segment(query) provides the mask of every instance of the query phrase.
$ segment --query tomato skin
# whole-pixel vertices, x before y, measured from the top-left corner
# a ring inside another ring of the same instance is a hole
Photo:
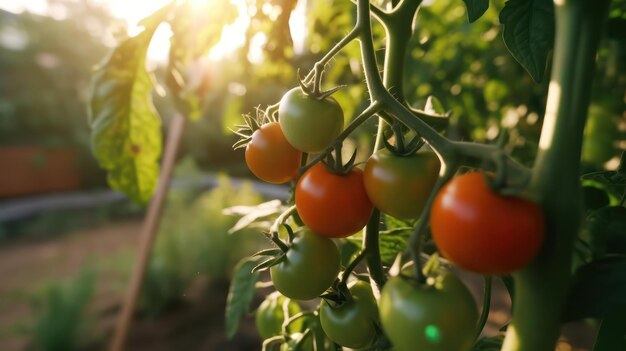
[[[433,203],[430,218],[432,236],[440,252],[451,261],[463,268],[486,275],[506,275],[527,265],[539,252],[545,236],[545,221],[541,208],[531,201],[516,197],[499,195],[488,188],[481,173],[475,172],[455,177],[440,190]]]
[[[293,147],[286,139],[278,122],[271,122],[263,125],[253,133],[250,142],[246,145],[245,156],[246,163],[252,173],[259,178],[269,183],[278,184],[284,183],[289,181],[295,177],[300,166],[301,152]]]
[[[461,281],[451,273],[445,273],[437,278],[435,284],[418,286],[402,277],[394,277],[388,280],[382,290],[379,306],[383,329],[393,344],[393,349],[397,351],[414,351],[418,350],[431,351],[465,351],[470,350],[474,339],[475,328],[478,320],[478,311],[472,295]]]
[[[397,156],[385,148],[373,154],[367,162],[364,171],[364,182],[367,193],[373,204],[384,213],[403,219],[418,219],[437,180],[440,168],[440,162],[436,154],[431,151],[422,151],[410,156]]]
[[[324,292],[333,283],[339,272],[340,266],[340,255],[335,243],[331,240],[318,235],[308,228],[303,227],[298,231],[298,235],[294,240],[286,254],[286,259],[277,265],[270,267],[271,278],[276,289],[287,297],[300,300],[309,300],[315,298]]]
[[[349,236],[361,230],[366,224],[373,209],[373,205],[367,196],[363,182],[363,173],[359,168],[354,168],[346,174],[334,174],[328,171],[323,164],[318,163],[306,171],[298,181],[295,192],[295,200],[297,211],[304,224],[320,235],[327,237],[340,238]]]
[[[340,105],[331,97],[318,100],[305,94],[301,88],[297,87],[288,91],[282,98],[279,104],[279,121],[287,140],[297,149],[304,152],[317,153],[325,150],[343,130],[344,122],[343,112]]]
[[[353,298],[351,301],[347,301],[340,306],[334,308],[325,301],[320,304],[319,311],[320,321],[322,328],[329,339],[342,346],[355,349],[370,346],[376,335],[376,325],[379,321],[377,305],[373,294],[370,285],[362,281],[358,281],[349,288]]]
[[[285,320],[296,314],[301,312],[300,306],[295,302],[283,296],[279,292],[274,292],[268,296],[258,307],[255,314],[255,322],[257,330],[262,339],[267,339],[273,336],[281,335],[282,331],[282,325]],[[301,320],[297,319],[288,326],[289,333],[298,332],[302,330],[303,324]]]

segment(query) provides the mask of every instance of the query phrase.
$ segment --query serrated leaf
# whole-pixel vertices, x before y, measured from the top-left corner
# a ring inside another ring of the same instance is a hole
[[[176,106],[184,116],[192,120],[200,119],[204,96],[211,85],[211,79],[208,69],[208,64],[200,59],[208,54],[211,48],[215,46],[219,41],[224,27],[234,21],[237,15],[237,9],[232,2],[217,0],[212,0],[201,3],[192,1],[182,2],[176,9],[173,18],[169,21],[173,34],[171,38],[171,45],[167,70],[167,85],[171,92]]]
[[[489,0],[463,0],[466,6],[468,17],[470,23],[475,21],[483,15],[489,7]]]
[[[614,307],[624,303],[624,298],[626,295],[626,256],[612,256],[596,260],[580,268],[574,276],[565,308],[563,318],[564,322],[586,318],[602,318],[608,315]]]
[[[497,351],[501,350],[502,344],[505,336],[501,335],[491,337],[485,337],[478,340],[472,347],[472,351]]]
[[[152,79],[145,67],[147,50],[153,35],[159,24],[166,19],[170,8],[169,4],[143,21],[144,31],[136,36],[123,40],[113,51],[104,63],[93,74],[90,104],[91,142],[92,150],[101,167],[108,171],[108,181],[111,187],[126,194],[137,203],[144,204],[148,202],[155,188],[159,173],[159,162],[162,146],[161,121],[152,102],[151,94],[153,87]]]
[[[381,259],[384,265],[388,265],[392,264],[397,255],[406,249],[408,239],[411,235],[413,231],[413,227],[405,227],[401,228],[396,228],[392,230],[384,231],[380,232],[379,243]]]
[[[230,286],[227,299],[226,312],[226,333],[229,340],[236,334],[241,317],[248,313],[255,293],[255,285],[259,278],[259,273],[253,273],[252,270],[258,263],[258,259],[244,258],[235,266],[234,273]]]
[[[555,30],[554,6],[552,0],[508,0],[500,14],[500,21],[503,26],[503,40],[514,58],[524,67],[536,82],[541,82],[544,77],[549,53],[553,49]]]

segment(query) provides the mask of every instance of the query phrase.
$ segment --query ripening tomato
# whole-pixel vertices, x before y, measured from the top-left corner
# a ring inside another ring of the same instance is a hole
[[[357,349],[363,348],[369,346],[377,335],[377,324],[379,324],[379,317],[377,305],[371,288],[368,283],[362,281],[358,281],[351,285],[349,289],[353,299],[344,302],[338,306],[332,306],[325,300],[320,304],[319,311],[319,317],[322,328],[329,339],[342,346]]]
[[[271,122],[263,125],[253,133],[250,142],[246,145],[245,156],[246,163],[253,174],[264,181],[275,184],[279,184],[287,182],[295,177],[300,166],[301,152],[295,149],[287,140],[284,135],[278,122]]]
[[[478,319],[478,312],[476,304],[470,292],[460,280],[451,273],[445,272],[435,279],[433,284],[418,285],[406,278],[399,276],[389,279],[382,289],[379,306],[381,322],[383,329],[393,344],[393,349],[399,351],[416,351],[420,350],[437,351],[467,351],[471,348]]]
[[[291,244],[284,260],[280,263],[270,268],[271,278],[276,289],[287,297],[300,300],[309,300],[317,297],[330,287],[338,275],[340,267],[340,254],[333,240],[316,235],[310,228],[302,227],[296,233],[296,237]]]
[[[281,334],[284,321],[301,312],[300,306],[294,301],[289,299],[277,292],[274,292],[267,296],[257,309],[255,315],[255,322],[257,330],[262,339],[267,339]],[[303,327],[302,319],[297,319],[288,326],[287,331],[290,333],[301,332]]]
[[[306,171],[298,181],[295,192],[295,200],[298,213],[304,224],[321,236],[338,238],[346,237],[359,231],[366,225],[373,208],[372,204],[367,196],[363,182],[363,173],[359,168],[354,168],[346,174],[334,174],[328,171],[323,164],[318,163]]]
[[[527,265],[539,252],[545,236],[545,226],[543,212],[538,205],[528,200],[517,197],[500,195],[489,189],[481,173],[475,172],[455,177],[440,190],[433,203],[430,218],[432,237],[441,253],[451,261],[463,268],[486,275],[506,275]]]
[[[383,212],[392,216],[404,219],[415,219],[419,217],[438,178],[440,162],[436,154],[431,151],[421,151],[409,156],[401,156],[395,155],[386,148],[373,154],[368,161],[364,170],[364,182],[366,191],[374,206]]]
[[[332,97],[328,97],[321,99],[317,99],[304,93],[300,87],[296,87],[287,92],[282,98],[279,104],[279,121],[286,138],[295,148],[304,152],[315,153],[323,151],[328,147],[342,131],[344,122],[343,112],[340,105]]]

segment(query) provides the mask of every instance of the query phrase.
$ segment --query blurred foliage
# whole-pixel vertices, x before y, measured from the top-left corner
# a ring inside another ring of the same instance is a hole
[[[32,332],[33,349],[43,351],[70,351],[79,349],[82,338],[86,335],[89,324],[85,322],[85,310],[91,300],[96,284],[96,274],[88,268],[82,270],[78,275],[65,282],[51,282],[44,286],[39,294],[33,297],[32,308],[35,314]]]
[[[223,215],[222,209],[236,204],[255,205],[261,202],[261,197],[247,182],[236,187],[228,177],[221,175],[218,179],[218,185],[208,192],[198,195],[196,190],[171,189],[166,207],[142,291],[142,308],[149,314],[154,315],[183,300],[185,292],[193,282],[200,278],[216,283],[227,281],[231,270],[238,260],[250,252],[259,242],[249,237],[261,240],[262,236],[257,234],[243,233],[239,235],[229,235],[228,230],[236,223],[236,218]],[[188,176],[196,171],[191,160],[187,160],[176,170]]]
[[[227,22],[234,17],[233,7],[227,11],[198,12],[199,16],[171,23],[173,32],[185,32],[184,28],[193,28],[191,36],[181,36],[172,42],[174,48],[167,64],[156,67],[157,91],[162,92],[161,86],[169,86],[176,100],[154,93],[155,104],[166,126],[173,113],[175,103],[185,111],[202,110],[202,116],[186,132],[182,151],[194,157],[203,169],[224,170],[236,175],[248,175],[240,153],[230,149],[236,138],[228,130],[241,121],[239,115],[277,102],[285,91],[296,84],[296,70],[304,73],[353,27],[356,7],[346,0],[245,0],[245,15],[250,17],[244,46],[218,62],[199,56],[215,38],[203,40],[213,22],[198,27],[198,18],[212,18],[218,13]],[[504,128],[510,137],[506,148],[521,161],[529,163],[534,157],[547,91],[547,79],[537,85],[505,48],[498,16],[505,1],[492,1],[484,15],[470,25],[463,1],[435,1],[423,6],[418,15],[406,67],[405,93],[409,103],[421,108],[430,94],[438,97],[446,109],[452,111],[452,125],[448,133],[452,138],[493,142]],[[76,142],[86,145],[89,138],[84,109],[91,67],[101,60],[113,39],[111,33],[123,31],[123,26],[91,1],[78,2],[55,0],[51,2],[67,9],[65,18],[61,20],[26,13],[18,15],[0,11],[0,128],[0,144],[35,142],[53,144]],[[626,88],[626,45],[617,20],[624,17],[624,0],[615,0],[610,14],[609,33],[600,50],[593,102],[603,108],[591,110],[602,114],[604,121],[596,124],[617,127],[624,124],[624,92]],[[363,78],[358,43],[349,45],[326,66],[325,87],[344,83],[348,86],[335,94],[345,112],[347,122],[367,104],[368,98]],[[586,159],[599,168],[604,161],[619,155],[620,144],[602,141],[603,147],[586,146]],[[361,127],[354,136],[360,146],[371,140],[375,120]],[[374,32],[380,58],[384,55],[383,29],[374,21]],[[175,48],[192,47],[198,49],[185,56]],[[306,7],[303,12],[291,12],[298,6]],[[380,0],[378,4],[383,6],[390,1]],[[626,139],[622,131],[617,140]]]
[[[16,14],[0,10],[0,145],[30,144],[59,145],[76,144],[87,145],[88,135],[85,106],[88,96],[91,69],[106,53],[105,39],[112,40],[109,30],[119,24],[104,9],[89,2],[56,1],[49,1],[51,7],[61,6],[66,13],[62,20],[28,13]]]
[[[492,2],[483,16],[473,23],[469,23],[464,2],[432,2],[421,9],[417,18],[414,35],[411,40],[405,75],[405,93],[410,105],[421,108],[430,94],[436,96],[452,114],[452,123],[447,135],[453,139],[493,142],[506,130],[507,137],[506,149],[522,162],[530,165],[535,156],[545,106],[548,78],[538,85],[508,51],[502,38],[502,28],[498,16],[504,5],[503,1]],[[304,73],[353,27],[355,16],[354,5],[346,1],[332,0],[306,1],[306,34],[302,50],[286,48],[276,55],[277,49],[266,42],[261,46],[263,59],[250,65],[248,58],[255,49],[256,38],[270,35],[280,30],[272,27],[286,25],[278,20],[262,25],[258,9],[269,3],[280,7],[281,0],[249,0],[257,14],[248,31],[248,44],[227,60],[241,65],[224,65],[218,62],[210,69],[212,88],[208,95],[206,116],[190,134],[187,140],[188,149],[204,164],[224,161],[233,155],[226,146],[235,139],[216,135],[219,131],[211,125],[219,120],[222,132],[237,123],[240,113],[251,111],[258,103],[262,107],[278,102],[283,93],[296,83],[296,68]],[[624,147],[617,141],[626,139],[626,108],[624,104],[626,85],[626,40],[618,35],[610,35],[603,42],[600,51],[592,103],[602,108],[591,108],[590,116],[601,114],[603,121],[590,123],[603,125],[612,130],[612,136],[594,137],[596,127],[590,127],[588,144],[604,139],[597,147],[587,146],[587,154],[599,153],[603,156],[588,161],[600,169],[604,162],[617,156]],[[369,103],[360,63],[358,43],[351,43],[326,66],[325,85],[347,84],[345,88],[335,94],[346,114],[347,122]],[[384,55],[384,40],[382,28],[374,21],[374,33],[380,56]],[[369,140],[372,136],[373,123],[368,123],[353,138]],[[623,1],[617,1],[611,13],[612,19],[622,16]],[[281,40],[282,45],[291,46],[291,40]],[[191,147],[204,143],[202,148]]]

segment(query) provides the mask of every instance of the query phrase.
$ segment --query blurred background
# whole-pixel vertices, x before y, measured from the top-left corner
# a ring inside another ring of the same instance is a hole
[[[4,0],[0,2],[0,350],[101,350],[108,342],[136,254],[137,237],[145,209],[107,188],[106,177],[91,154],[87,110],[93,69],[121,39],[139,33],[138,21],[165,4],[166,0],[136,1],[114,0]],[[241,121],[241,115],[277,102],[284,92],[297,84],[296,70],[305,72],[351,29],[355,18],[354,5],[344,0],[230,0],[236,11],[235,20],[224,29],[219,43],[187,68],[202,102],[202,116],[185,130],[174,178],[141,297],[140,310],[129,339],[129,350],[260,350],[260,342],[250,317],[245,319],[237,337],[227,341],[224,331],[224,308],[232,267],[241,258],[268,244],[254,229],[227,234],[238,218],[224,215],[221,209],[237,205],[254,205],[277,197],[287,199],[289,189],[261,184],[246,170],[242,150],[231,150],[236,139],[230,130]],[[420,109],[431,94],[451,113],[450,138],[494,142],[503,129],[509,134],[507,150],[521,162],[532,165],[542,120],[548,82],[536,84],[505,48],[497,15],[505,1],[494,1],[484,17],[470,25],[462,1],[426,2],[420,14],[407,63],[405,92],[409,102]],[[602,44],[583,152],[585,170],[616,169],[621,152],[626,148],[626,41],[622,36],[608,36]],[[324,83],[348,85],[334,95],[344,110],[347,122],[369,104],[357,44],[353,42],[327,66]],[[163,89],[171,29],[165,24],[158,29],[149,48],[147,65],[155,80],[154,102],[163,121],[165,135],[175,107]],[[376,131],[374,121],[359,128],[349,141],[366,152]],[[382,28],[373,28],[379,48],[384,42]],[[626,16],[618,8],[610,16]]]

